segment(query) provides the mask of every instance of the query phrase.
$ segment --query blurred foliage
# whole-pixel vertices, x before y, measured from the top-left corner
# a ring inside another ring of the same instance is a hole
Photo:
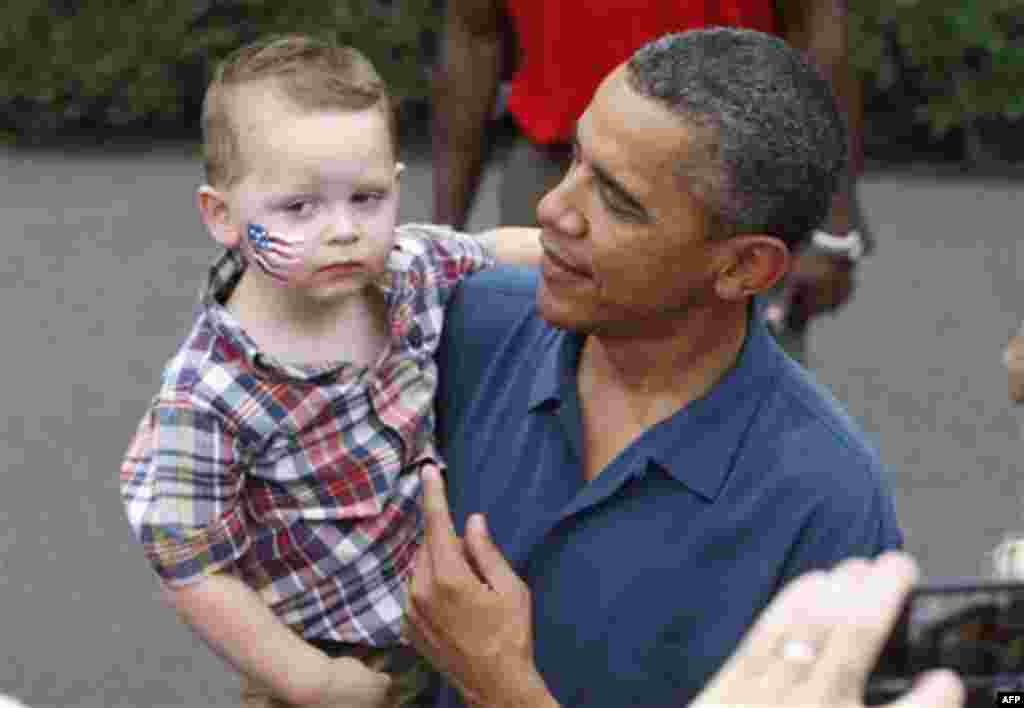
[[[934,134],[941,135],[955,127],[969,129],[980,122],[1012,122],[1024,117],[1024,12],[1024,0],[978,0],[972,3],[961,0],[852,0],[850,4],[851,22],[851,61],[875,90],[883,92],[897,81],[911,82],[918,95],[917,118],[927,123]]]
[[[328,38],[358,47],[372,59],[398,98],[425,96],[427,79],[424,44],[440,23],[430,0],[302,0],[298,2],[251,0],[21,0],[5,7],[0,44],[0,130],[33,142],[73,133],[141,132],[158,128],[195,133],[202,95],[213,64],[239,45],[267,33],[300,32]]]
[[[443,0],[120,0],[17,0],[6,5],[0,32],[0,135],[16,135],[21,141],[42,142],[66,135],[161,134],[196,135],[200,101],[213,63],[238,46],[266,33],[297,31],[326,37],[358,47],[372,58],[399,98],[418,99],[405,104],[422,106]],[[913,122],[930,128],[932,135],[963,131],[967,138],[981,126],[1013,126],[1024,114],[1024,0],[849,0],[851,19],[851,61],[865,78],[869,98],[877,98],[867,119]]]

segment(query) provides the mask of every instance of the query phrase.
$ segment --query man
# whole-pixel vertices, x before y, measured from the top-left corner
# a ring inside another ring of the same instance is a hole
[[[783,343],[792,354],[803,361],[806,330],[811,317],[836,309],[847,301],[852,290],[854,266],[866,247],[855,182],[860,171],[862,102],[859,85],[847,63],[847,16],[845,0],[727,0],[637,3],[632,0],[604,0],[598,3],[522,0],[447,0],[443,48],[435,79],[434,221],[463,228],[470,212],[482,170],[486,124],[492,112],[501,78],[510,63],[515,69],[508,84],[507,109],[518,135],[504,160],[499,195],[501,224],[534,225],[537,201],[556,184],[569,164],[573,126],[602,78],[645,42],[662,34],[713,25],[739,26],[778,34],[805,51],[834,87],[850,126],[851,158],[822,233],[799,255],[778,304],[767,310]]]
[[[897,551],[884,553],[876,559],[847,559],[828,571],[809,572],[787,584],[760,615],[734,653],[687,708],[720,708],[736,706],[760,706],[764,708],[856,708],[863,705],[869,676],[919,574],[915,561],[909,555]],[[429,618],[415,612],[424,588],[431,586],[436,578],[445,578],[451,587],[472,587],[481,616],[493,619],[490,629],[520,615],[529,618],[529,591],[514,573],[486,533],[486,526],[475,517],[467,527],[464,551],[453,530],[444,495],[444,485],[439,475],[428,470],[424,476],[425,554],[415,582],[411,617],[421,632],[413,638],[437,657],[449,623],[434,603]],[[526,708],[557,708],[557,702],[547,691],[532,662],[528,633],[519,632],[514,643],[490,641],[491,657],[502,656],[499,674],[466,670],[486,655],[469,644],[460,655],[446,648],[448,670],[464,681],[460,687],[480,705]],[[965,686],[952,670],[934,670],[917,676],[913,689],[885,708],[961,708],[966,698]],[[466,611],[465,595],[442,609],[460,614]]]
[[[901,544],[885,472],[868,443],[835,401],[773,343],[754,297],[772,288],[789,268],[792,252],[824,215],[844,167],[845,134],[827,84],[799,54],[775,36],[744,30],[718,29],[671,35],[646,45],[606,77],[578,122],[571,168],[538,207],[544,253],[538,282],[530,272],[500,269],[468,279],[451,303],[441,353],[440,424],[454,527],[461,534],[471,514],[481,513],[466,531],[479,537],[481,517],[501,553],[529,590],[531,601],[510,607],[476,602],[490,591],[475,578],[450,573],[424,550],[414,569],[411,612],[418,646],[449,678],[438,705],[481,704],[514,706],[520,691],[549,692],[561,705],[678,706],[693,698],[783,582],[851,556],[872,556]],[[541,684],[520,670],[535,663]]]

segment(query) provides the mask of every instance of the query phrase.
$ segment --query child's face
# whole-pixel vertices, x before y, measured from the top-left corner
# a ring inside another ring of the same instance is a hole
[[[362,290],[381,273],[394,242],[398,202],[397,166],[387,119],[380,109],[301,111],[273,91],[242,91],[235,109],[244,177],[225,194],[230,220],[237,229],[243,254],[277,284],[298,288],[319,299],[341,296]]]

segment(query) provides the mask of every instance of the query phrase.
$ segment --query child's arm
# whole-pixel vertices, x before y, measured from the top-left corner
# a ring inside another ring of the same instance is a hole
[[[539,241],[540,229],[524,227],[499,227],[475,235],[493,257],[500,263],[508,265],[522,265],[535,266],[539,264],[542,253]]]
[[[373,671],[354,659],[332,659],[305,641],[277,618],[254,591],[237,578],[225,573],[218,573],[191,584],[178,587],[165,586],[165,592],[180,617],[195,630],[211,649],[239,671],[265,684],[283,701],[294,706],[346,705],[371,707],[381,705],[391,679],[385,674]]]
[[[165,594],[182,619],[220,656],[241,672],[264,685],[291,705],[337,705],[336,695],[360,708],[377,707],[391,680],[385,675],[371,671],[353,659],[331,660],[288,628],[266,605],[258,593],[226,571],[250,545],[240,498],[244,477],[235,427],[207,400],[189,389],[163,392],[140,423],[121,469],[121,488],[127,516],[152,565],[165,580]],[[196,565],[208,569],[201,577],[194,577]]]

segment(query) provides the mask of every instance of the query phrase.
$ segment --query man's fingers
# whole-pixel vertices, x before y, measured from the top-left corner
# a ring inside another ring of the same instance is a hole
[[[904,604],[907,596],[918,576],[917,566],[910,557],[903,553],[891,552],[882,555],[868,565],[841,564],[833,573],[843,578],[845,602],[842,615],[836,617],[836,622],[818,664],[815,679],[819,684],[836,686],[841,698],[851,699],[861,692],[863,683],[876,661]]]
[[[806,608],[816,606],[827,589],[828,578],[824,571],[814,571],[803,575],[788,583],[764,611],[748,632],[724,667],[715,678],[713,685],[719,684],[726,685],[777,670],[779,666],[779,648],[786,639],[793,638],[793,630],[804,626],[803,617]]]
[[[411,599],[423,597],[427,589],[432,585],[434,573],[430,556],[425,545],[421,545],[417,550],[414,558],[411,578],[409,582],[409,591]]]
[[[407,585],[408,595],[406,618],[406,627],[417,628],[424,619],[417,609],[419,605],[428,595],[428,591],[433,581],[433,572],[431,560],[424,545],[417,550],[414,558],[411,577]]]
[[[888,704],[885,708],[960,708],[964,705],[966,694],[963,682],[950,670],[937,670],[923,675],[916,683],[913,689],[898,700]]]
[[[480,575],[484,582],[492,588],[500,592],[518,591],[522,584],[516,573],[491,538],[487,528],[485,518],[480,514],[474,514],[467,522],[465,541],[468,559]]]
[[[439,565],[443,565],[446,572],[455,572],[459,566],[465,566],[460,550],[461,545],[455,531],[449,511],[445,494],[445,486],[439,470],[435,465],[428,464],[423,466],[420,471],[423,489],[423,507],[425,531],[424,544],[433,564],[435,573],[440,573]]]

